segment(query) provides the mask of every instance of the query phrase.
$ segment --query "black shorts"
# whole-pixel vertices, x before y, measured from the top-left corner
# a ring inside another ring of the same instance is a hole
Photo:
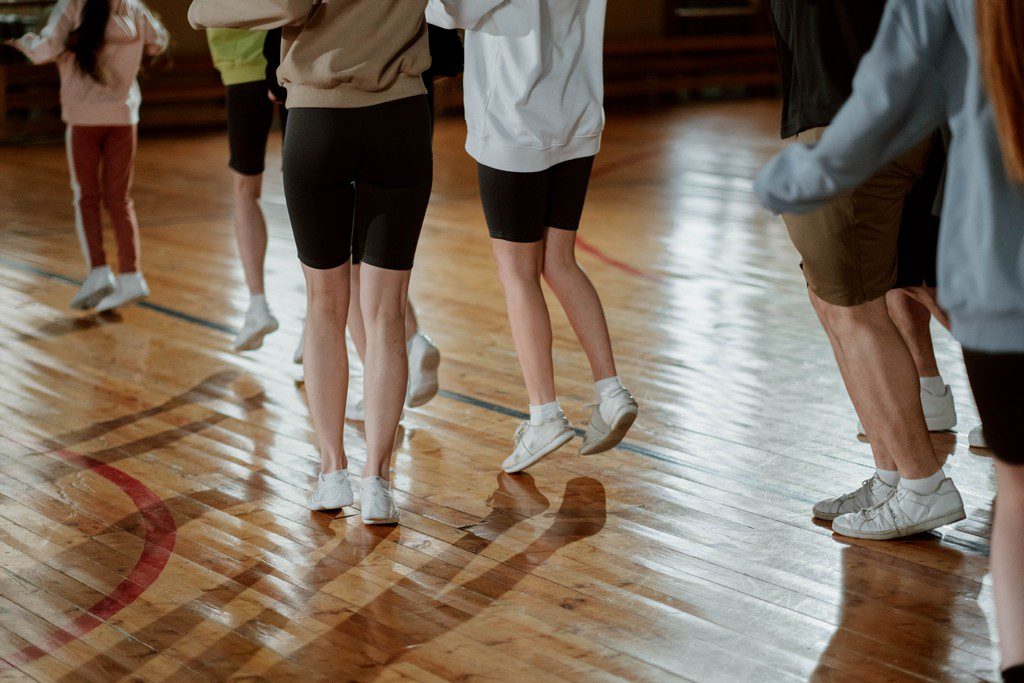
[[[1020,428],[1024,421],[1024,401],[1020,401],[1019,388],[1024,381],[1024,353],[988,353],[964,349],[964,356],[967,372],[981,418],[986,442],[999,459],[1014,465],[1024,465],[1024,433]]]
[[[547,227],[577,231],[583,210],[594,160],[592,156],[560,163],[544,171],[529,173],[506,172],[478,164],[479,187],[485,215],[491,237],[511,242],[530,243],[541,241]]]
[[[227,86],[228,135],[230,154],[229,167],[242,175],[253,176],[262,174],[265,169],[265,160],[268,138],[272,127],[274,110],[278,107],[269,99],[267,82],[261,80],[248,83]],[[282,130],[286,129],[287,115],[286,111],[282,106],[280,115]]]
[[[284,189],[300,262],[314,269],[333,269],[346,263],[355,255],[364,263],[392,270],[411,270],[432,187],[433,166],[430,117],[426,97],[422,95],[368,107],[343,109],[292,108],[284,149]]]

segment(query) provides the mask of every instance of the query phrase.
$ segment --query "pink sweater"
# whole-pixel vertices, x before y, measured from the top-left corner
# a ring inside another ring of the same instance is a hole
[[[111,0],[111,12],[106,33],[106,42],[99,56],[100,67],[105,77],[105,83],[99,83],[79,70],[72,53],[67,50],[68,37],[79,25],[86,0],[59,0],[40,36],[29,33],[14,43],[34,64],[56,62],[60,73],[62,116],[66,124],[80,126],[107,126],[134,125],[138,123],[141,98],[137,77],[144,55],[157,55],[167,49],[168,33],[140,0]]]

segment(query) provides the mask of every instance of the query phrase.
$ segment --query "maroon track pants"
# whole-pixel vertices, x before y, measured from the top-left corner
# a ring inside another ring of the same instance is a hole
[[[136,142],[136,128],[132,126],[69,126],[67,130],[68,159],[76,214],[76,226],[82,250],[88,264],[92,268],[104,265],[107,261],[103,246],[101,205],[106,207],[115,231],[120,273],[136,272],[139,268],[140,250],[139,230],[133,202],[129,194],[132,182]]]

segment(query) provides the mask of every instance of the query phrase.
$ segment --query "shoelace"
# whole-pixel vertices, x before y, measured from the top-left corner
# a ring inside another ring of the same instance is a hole
[[[513,443],[516,447],[521,442],[529,428],[530,424],[529,421],[523,421],[517,429],[514,435],[513,439]]]
[[[836,502],[841,504],[856,497],[860,493],[862,489],[867,488],[868,493],[873,493],[874,482],[874,478],[870,478],[870,479],[863,481],[861,487],[854,491],[843,495],[836,499]]]

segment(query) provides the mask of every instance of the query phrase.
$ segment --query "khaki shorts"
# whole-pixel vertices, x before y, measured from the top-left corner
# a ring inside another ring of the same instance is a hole
[[[845,193],[827,205],[811,213],[783,215],[795,247],[802,257],[802,268],[809,288],[825,302],[840,306],[854,306],[872,301],[886,294],[896,284],[899,234],[905,199],[915,182],[923,175],[930,147],[930,137],[910,151],[891,163],[854,190]],[[825,128],[816,128],[801,134],[800,141],[814,143],[820,140]]]

